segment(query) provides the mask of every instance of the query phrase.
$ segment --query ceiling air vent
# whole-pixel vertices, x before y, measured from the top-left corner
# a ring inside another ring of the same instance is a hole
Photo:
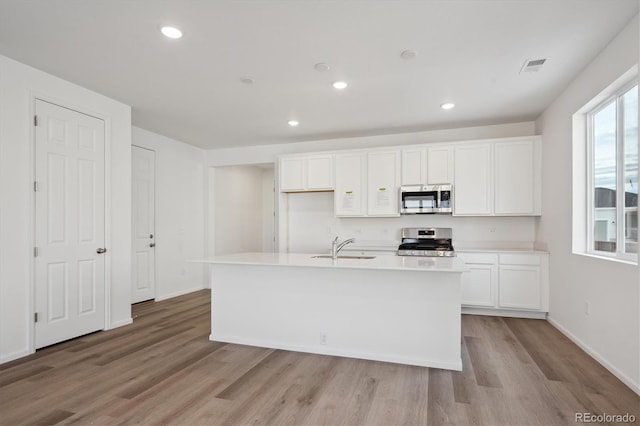
[[[524,64],[521,70],[520,69],[520,73],[527,72],[538,72],[543,65],[545,63],[546,59],[539,59],[531,60],[527,59],[529,60],[525,60]]]

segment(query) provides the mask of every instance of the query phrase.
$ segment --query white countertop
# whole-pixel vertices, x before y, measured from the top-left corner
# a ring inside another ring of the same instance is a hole
[[[250,252],[213,257],[209,259],[195,260],[193,262],[216,264],[235,264],[304,267],[337,268],[381,270],[448,272],[460,273],[468,270],[464,262],[454,257],[450,258],[391,256],[384,255],[377,256],[373,259],[348,259],[342,258],[335,260],[328,258],[313,258],[314,254],[292,253],[272,253]]]

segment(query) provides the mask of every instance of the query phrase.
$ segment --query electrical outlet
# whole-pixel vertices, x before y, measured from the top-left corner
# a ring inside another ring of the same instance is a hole
[[[320,332],[320,344],[322,345],[326,345],[328,340],[328,336],[327,333]]]
[[[590,315],[590,310],[591,310],[590,306],[590,302],[589,301],[585,301],[585,315],[588,316]]]

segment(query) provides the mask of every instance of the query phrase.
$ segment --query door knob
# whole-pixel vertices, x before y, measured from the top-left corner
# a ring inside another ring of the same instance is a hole
[[[95,251],[99,254],[102,254],[106,252],[108,250],[105,248],[99,248]]]
[[[155,247],[155,243],[150,243],[149,246],[150,247],[152,248]]]

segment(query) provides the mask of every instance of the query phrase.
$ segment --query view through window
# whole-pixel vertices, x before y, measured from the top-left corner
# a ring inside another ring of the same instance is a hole
[[[624,258],[638,253],[638,85],[627,87],[592,111],[590,117],[591,177],[592,205],[590,225],[592,230],[590,241],[590,251],[617,255]]]

